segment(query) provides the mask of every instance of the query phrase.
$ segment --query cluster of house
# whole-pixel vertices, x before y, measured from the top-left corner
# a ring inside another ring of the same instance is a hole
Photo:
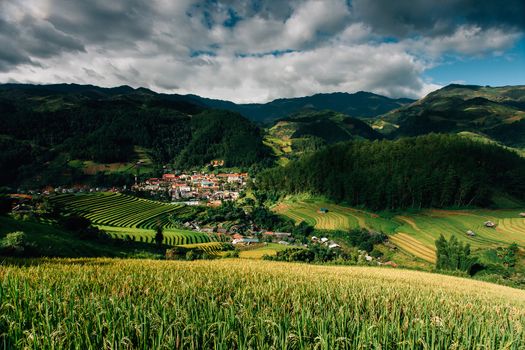
[[[220,205],[222,201],[235,200],[239,198],[239,194],[243,191],[246,186],[249,177],[247,173],[220,173],[216,174],[200,173],[196,173],[189,174],[180,174],[166,173],[160,178],[151,178],[142,183],[137,183],[131,189],[136,191],[161,192],[169,192],[172,201],[185,203],[189,205],[197,205],[205,203],[209,205]]]
[[[69,186],[56,186],[58,187],[46,186],[45,188],[36,190],[34,189],[29,190],[19,189],[17,191],[18,194],[39,195],[64,194],[86,193],[105,192],[119,192],[127,190],[127,186],[117,187],[118,186],[108,187],[91,187],[87,185],[79,184]]]
[[[311,239],[312,243],[316,243],[325,245],[330,249],[340,248],[341,246],[333,241],[329,240],[328,238],[324,237],[319,238],[313,235]]]
[[[289,245],[291,240],[293,241],[291,232],[285,232],[261,231],[258,235],[266,241],[270,241],[285,245]],[[231,236],[233,245],[249,245],[260,242],[260,240],[256,235],[244,236],[240,233],[236,233]]]

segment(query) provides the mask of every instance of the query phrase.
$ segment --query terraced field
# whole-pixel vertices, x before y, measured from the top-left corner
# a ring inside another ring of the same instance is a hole
[[[114,237],[124,239],[131,239],[143,242],[153,242],[157,225],[161,225],[164,230],[164,243],[174,245],[204,243],[216,240],[215,236],[199,232],[176,229],[170,219],[171,215],[189,210],[185,205],[174,205],[116,193],[96,193],[94,194],[67,194],[54,197],[53,202],[64,206],[67,211],[86,217],[96,226],[104,230]]]
[[[434,243],[441,233],[448,238],[454,234],[462,240],[469,242],[474,249],[489,248],[509,244],[515,242],[522,247],[525,247],[525,219],[518,216],[519,210],[426,210],[416,214],[408,213],[388,218],[381,217],[374,213],[316,201],[302,200],[304,201],[284,201],[272,209],[277,212],[291,218],[297,222],[305,221],[318,229],[333,230],[344,230],[359,227],[381,231],[389,235],[391,241],[401,249],[428,262],[435,262],[435,248]],[[488,228],[484,226],[484,222],[490,220],[497,224],[496,228]],[[468,230],[474,231],[476,235],[472,238],[465,235]],[[317,212],[321,207],[329,209],[328,213],[324,214]]]
[[[318,229],[327,230],[346,230],[358,227],[363,227],[369,229],[386,232],[393,232],[397,224],[374,213],[333,204],[307,200],[302,201],[297,201],[283,202],[274,207],[273,210],[278,213],[289,217],[298,223],[304,221]],[[328,213],[320,213],[319,208],[324,208],[328,209]]]
[[[197,248],[201,249],[205,252],[210,255],[220,255],[224,246],[224,243],[220,242],[210,242],[206,243],[186,244],[182,245],[186,248]]]

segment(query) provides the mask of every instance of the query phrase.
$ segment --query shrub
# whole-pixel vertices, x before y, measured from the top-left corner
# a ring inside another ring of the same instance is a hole
[[[31,253],[31,248],[34,246],[28,242],[25,233],[21,231],[15,231],[17,232],[8,233],[0,242],[0,255],[15,256],[21,256],[26,255]]]

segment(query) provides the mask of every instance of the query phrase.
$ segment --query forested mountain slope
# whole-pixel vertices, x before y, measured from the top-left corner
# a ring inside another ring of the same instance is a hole
[[[394,124],[393,128],[385,128],[384,132],[391,137],[423,135],[432,132],[456,132],[467,131],[480,133],[508,146],[525,148],[525,86],[488,87],[453,84],[431,93],[424,98],[411,104],[385,114],[376,125],[381,126]]]
[[[69,173],[67,182],[75,180],[74,169],[68,168],[68,161],[78,159],[101,163],[132,162],[136,160],[135,146],[145,148],[155,164],[173,163],[180,167],[201,166],[213,159],[224,159],[226,166],[249,166],[265,159],[270,154],[262,142],[262,130],[237,113],[213,110],[175,98],[157,95],[146,89],[133,89],[126,87],[107,89],[89,86],[65,85],[37,86],[17,85],[0,86],[0,166],[3,170],[0,176],[0,185],[19,183],[27,179],[34,183],[59,184],[62,180],[64,173]]]
[[[363,139],[373,140],[382,139],[385,137],[373,129],[365,122],[338,112],[326,110],[327,111],[303,111],[277,121],[272,127],[267,130],[266,140],[271,147],[275,150],[276,154],[287,159],[294,159],[301,155],[318,150],[327,145],[338,142]]]
[[[373,118],[415,101],[407,98],[394,99],[368,92],[361,91],[354,93],[334,93],[318,94],[302,97],[277,99],[268,103],[256,104],[234,104],[230,102],[206,99],[195,96],[196,99],[206,106],[237,111],[252,120],[263,123],[270,123],[278,119],[284,118],[305,110],[315,111],[330,110],[346,114],[353,117],[365,119]]]
[[[355,141],[333,145],[281,167],[268,170],[258,177],[257,182],[258,189],[276,196],[289,194],[308,193],[325,196],[333,200],[356,206],[364,206],[374,210],[408,208],[466,206],[490,206],[493,194],[512,196],[520,200],[525,200],[525,160],[515,153],[493,144],[485,144],[457,136],[447,135],[428,135],[414,138],[405,138],[394,141]]]

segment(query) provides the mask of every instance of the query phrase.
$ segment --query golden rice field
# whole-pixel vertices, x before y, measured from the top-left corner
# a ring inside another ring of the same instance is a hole
[[[525,291],[477,281],[413,271],[386,268],[321,266],[241,259],[226,259],[211,261],[171,261],[88,259],[69,260],[50,259],[4,262],[0,267],[0,346],[7,349],[327,349],[523,349],[525,345]]]
[[[275,206],[273,210],[298,222],[305,221],[318,229],[333,230],[346,230],[359,227],[381,231],[389,235],[390,240],[404,251],[429,262],[435,262],[435,249],[434,242],[442,234],[448,238],[454,234],[462,240],[470,243],[473,248],[487,248],[510,244],[514,242],[525,248],[525,219],[518,216],[519,210],[426,210],[416,213],[408,213],[390,218],[383,218],[374,213],[317,201],[303,200],[305,201],[286,201]],[[496,229],[484,227],[484,222],[491,220],[497,224]],[[476,236],[470,238],[465,234],[469,230],[475,231]],[[329,209],[328,213],[324,214],[317,211],[322,207]]]

